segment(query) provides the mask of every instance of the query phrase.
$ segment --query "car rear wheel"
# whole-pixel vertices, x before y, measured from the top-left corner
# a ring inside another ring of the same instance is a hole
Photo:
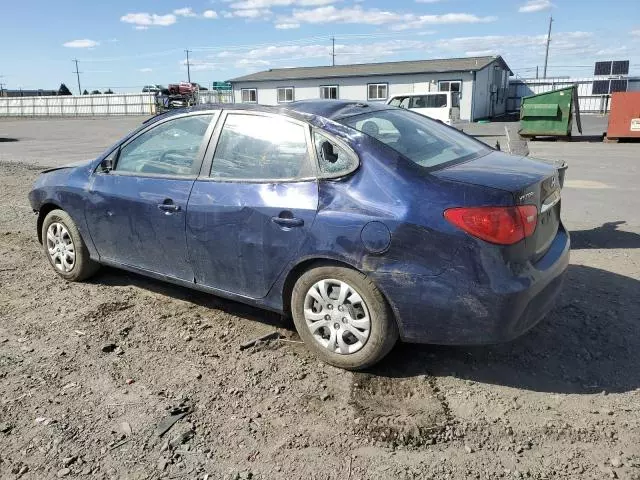
[[[391,350],[398,338],[398,329],[389,306],[373,282],[361,273],[347,268],[334,266],[324,266],[314,268],[304,273],[297,281],[292,291],[291,306],[294,321],[297,330],[304,342],[324,361],[337,367],[353,370],[363,369],[374,364],[380,360]]]
[[[65,211],[57,209],[48,213],[42,224],[42,242],[44,251],[55,272],[63,278],[69,281],[82,281],[94,274],[99,269],[99,264],[91,260],[85,244],[75,224],[71,218]]]

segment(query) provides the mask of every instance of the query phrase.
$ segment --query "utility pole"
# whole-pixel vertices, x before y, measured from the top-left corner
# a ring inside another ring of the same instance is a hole
[[[546,44],[545,63],[544,62],[543,78],[546,79],[547,75],[548,56],[549,52],[549,47],[551,39],[551,31],[553,19],[550,15],[549,23],[547,40]]]
[[[540,78],[539,77],[539,68],[536,64],[536,79]]]
[[[186,61],[188,77],[188,82],[191,83],[190,74],[190,68],[189,57],[189,53],[192,52],[188,49],[185,49],[186,55]]]
[[[82,93],[80,81],[80,76],[79,76],[81,72],[79,72],[78,65],[78,61],[79,60],[75,59],[72,61],[75,62],[76,70],[72,73],[76,73],[77,77],[77,79],[79,95],[82,95]]]
[[[332,36],[331,38],[332,42],[332,66],[335,66],[335,37]]]
[[[0,97],[3,97],[4,95],[4,88],[5,84],[4,83],[0,81]],[[4,75],[0,75],[0,79],[5,77],[4,76]]]

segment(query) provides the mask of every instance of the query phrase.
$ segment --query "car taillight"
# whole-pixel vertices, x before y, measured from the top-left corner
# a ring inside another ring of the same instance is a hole
[[[514,244],[534,233],[537,223],[537,207],[533,205],[526,205],[522,206],[498,207],[466,207],[446,209],[444,216],[449,222],[476,237],[491,243],[506,245]]]

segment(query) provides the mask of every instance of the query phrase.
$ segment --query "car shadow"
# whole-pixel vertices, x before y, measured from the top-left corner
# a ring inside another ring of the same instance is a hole
[[[554,310],[528,333],[510,343],[488,346],[458,347],[404,344],[400,342],[385,359],[366,372],[384,377],[405,378],[423,375],[450,376],[480,382],[536,391],[585,394],[603,392],[624,392],[640,388],[640,300],[637,294],[640,290],[640,280],[599,269],[582,265],[570,265],[562,293]],[[220,297],[148,278],[140,275],[105,267],[92,281],[103,285],[134,286],[208,308],[220,310],[228,314],[266,324],[278,328],[294,331],[291,320],[281,315]]]
[[[617,229],[628,222],[624,221],[616,221],[614,222],[608,222],[599,227],[588,230],[579,230],[570,232],[571,238],[571,247],[573,250],[582,249],[603,249],[626,248],[640,248],[640,235],[636,233]]]
[[[421,375],[452,376],[474,381],[536,391],[567,393],[627,392],[640,387],[640,280],[596,268],[580,265],[570,265],[561,296],[555,309],[532,330],[518,339],[502,345],[471,347],[452,347],[399,344],[385,360],[371,369],[370,373],[392,377],[408,377]]]
[[[273,326],[275,328],[281,328],[293,331],[293,324],[289,319],[277,313],[262,309],[207,293],[158,280],[134,273],[109,267],[102,267],[99,273],[89,281],[93,283],[114,286],[133,286],[170,297],[189,302],[202,307],[219,310],[232,315]]]

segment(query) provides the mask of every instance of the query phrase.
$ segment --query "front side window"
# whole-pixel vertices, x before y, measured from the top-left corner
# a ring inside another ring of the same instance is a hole
[[[277,99],[278,103],[286,103],[294,101],[294,87],[281,87],[277,89]]]
[[[397,151],[416,164],[429,169],[456,161],[462,161],[486,154],[491,151],[487,146],[451,128],[409,110],[391,109],[357,115],[343,119],[343,123],[373,137]]]
[[[280,117],[229,113],[226,118],[214,155],[211,172],[212,178],[257,181],[278,181],[310,178],[314,174],[309,154],[304,126]]]
[[[241,92],[241,99],[242,103],[257,103],[257,89],[242,89]]]
[[[314,132],[314,143],[319,164],[319,169],[321,176],[338,177],[350,173],[356,169],[359,164],[357,156],[328,137],[318,132]]]
[[[367,84],[368,90],[368,100],[387,100],[388,83],[381,83],[379,84]]]
[[[404,96],[400,97],[394,97],[389,103],[389,105],[398,107],[403,108],[409,108],[409,107],[412,97],[407,96]]]
[[[129,172],[174,175],[192,175],[200,147],[210,124],[215,115],[211,114],[177,118],[163,123],[143,133],[121,148],[115,168],[115,172]]]
[[[323,99],[338,99],[338,86],[334,85],[335,86],[321,86],[320,89],[320,98]]]

